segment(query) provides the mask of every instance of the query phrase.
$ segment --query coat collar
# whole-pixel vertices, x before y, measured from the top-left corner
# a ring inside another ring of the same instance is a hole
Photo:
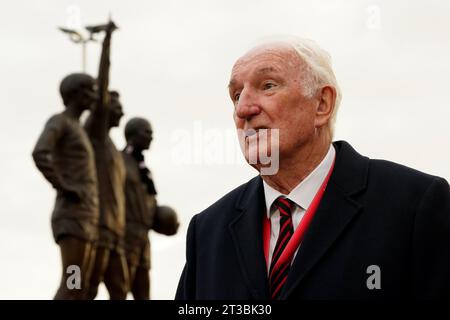
[[[333,172],[320,204],[294,260],[287,280],[281,295],[281,299],[288,299],[290,294],[299,286],[307,274],[311,271],[339,237],[354,218],[360,213],[363,206],[351,197],[366,188],[369,163],[369,159],[358,154],[349,144],[344,141],[334,142],[337,153]]]
[[[345,141],[333,142],[336,152],[336,158],[333,172],[321,202],[295,258],[285,286],[281,295],[281,299],[286,299],[295,288],[299,286],[302,280],[314,267],[362,208],[361,204],[354,200],[352,196],[366,188],[369,163],[369,159],[360,155]],[[236,209],[241,213],[230,223],[229,228],[238,258],[240,267],[248,287],[254,299],[268,299],[269,295],[267,272],[263,250],[262,225],[265,210],[263,185],[261,177],[257,176],[248,182],[246,187],[240,196],[236,204]]]
[[[264,254],[262,228],[265,209],[264,194],[263,185],[261,177],[257,176],[248,182],[237,203],[236,209],[240,212],[234,220],[229,224],[229,228],[233,241],[240,267],[245,279],[246,284],[251,293],[252,297],[257,300],[267,299],[269,296],[269,291],[266,264]]]

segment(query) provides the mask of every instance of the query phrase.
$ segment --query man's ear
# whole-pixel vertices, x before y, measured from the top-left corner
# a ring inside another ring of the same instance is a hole
[[[336,96],[336,89],[331,86],[325,86],[319,91],[318,96],[319,103],[318,103],[316,111],[315,124],[315,128],[319,128],[329,123],[335,106]]]

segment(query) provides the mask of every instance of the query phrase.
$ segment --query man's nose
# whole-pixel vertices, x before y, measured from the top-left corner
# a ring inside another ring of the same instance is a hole
[[[236,114],[238,118],[244,119],[248,119],[260,113],[261,112],[261,108],[257,102],[256,102],[255,98],[251,92],[243,90],[240,95],[239,99],[236,106]]]

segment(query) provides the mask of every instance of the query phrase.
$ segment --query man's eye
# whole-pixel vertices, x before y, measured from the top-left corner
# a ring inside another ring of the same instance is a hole
[[[240,93],[236,93],[234,96],[234,101],[238,101],[240,97]]]
[[[265,83],[263,86],[263,89],[266,90],[270,89],[276,86],[274,83],[268,82],[269,83]]]

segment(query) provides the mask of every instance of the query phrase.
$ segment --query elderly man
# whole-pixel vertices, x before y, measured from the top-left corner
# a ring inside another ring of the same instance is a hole
[[[334,121],[341,95],[333,72],[328,54],[311,41],[292,38],[259,45],[248,52],[236,62],[232,70],[229,92],[234,105],[234,121],[240,134],[246,160],[259,171],[260,175],[232,191],[190,221],[187,238],[187,259],[176,294],[176,299],[377,299],[400,298],[440,298],[450,295],[450,201],[448,181],[387,161],[370,159],[359,154],[345,141],[332,142]],[[261,150],[278,162],[276,170],[265,171],[268,161],[263,161]]]

